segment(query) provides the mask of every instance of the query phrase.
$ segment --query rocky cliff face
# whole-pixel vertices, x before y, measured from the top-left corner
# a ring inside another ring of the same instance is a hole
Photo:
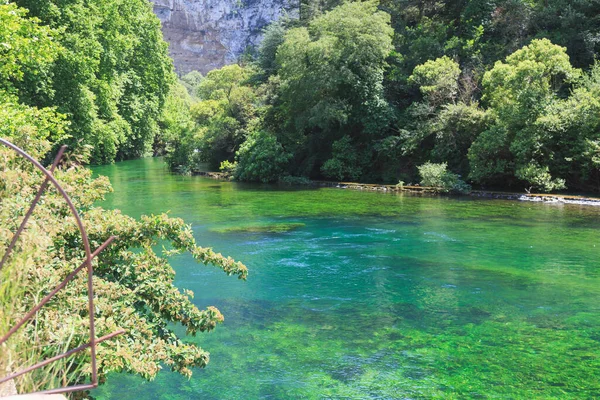
[[[286,14],[293,18],[298,15],[299,0],[150,0],[154,5],[154,11],[161,21],[165,40],[170,43],[170,53],[174,60],[176,69],[179,74],[184,74],[193,70],[198,70],[204,74],[211,70],[233,62],[243,53],[247,46],[256,44],[260,41],[262,29],[271,22]]]

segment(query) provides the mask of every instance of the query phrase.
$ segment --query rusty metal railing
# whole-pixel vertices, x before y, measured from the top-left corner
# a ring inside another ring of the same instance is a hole
[[[57,394],[92,389],[98,387],[98,376],[96,350],[97,344],[110,339],[125,332],[123,329],[96,339],[95,328],[93,281],[93,269],[92,260],[96,257],[114,241],[117,237],[111,236],[92,253],[88,237],[81,218],[69,196],[52,174],[59,164],[67,147],[62,146],[56,156],[52,165],[49,170],[44,167],[36,160],[20,148],[6,140],[0,138],[0,144],[8,147],[33,164],[36,168],[42,172],[45,178],[29,208],[13,237],[5,253],[0,261],[0,271],[12,253],[19,238],[48,185],[51,184],[65,200],[75,220],[82,237],[85,254],[85,261],[68,275],[64,280],[25,315],[22,319],[0,338],[0,345],[7,341],[11,336],[29,320],[82,270],[87,269],[88,306],[89,312],[89,343],[83,345],[6,376],[0,378],[0,384],[4,383],[25,374],[59,360],[65,358],[89,348],[91,355],[91,366],[92,372],[91,383],[71,386],[37,392],[45,394]]]

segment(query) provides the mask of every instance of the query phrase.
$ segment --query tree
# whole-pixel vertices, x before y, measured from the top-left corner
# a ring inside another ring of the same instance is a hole
[[[377,2],[367,1],[343,4],[311,20],[308,27],[293,28],[287,31],[284,42],[278,48],[277,61],[280,66],[279,73],[281,80],[279,106],[285,119],[283,130],[296,133],[291,139],[287,138],[291,146],[301,146],[306,157],[327,158],[326,146],[350,131],[352,137],[368,140],[369,135],[374,135],[387,126],[390,118],[388,105],[384,98],[382,81],[387,57],[391,50],[392,31],[388,14],[377,10]]]
[[[408,83],[418,85],[419,89],[425,100],[433,107],[446,103],[455,101],[458,95],[459,84],[458,79],[461,72],[458,63],[445,56],[434,60],[430,60],[423,64],[416,67],[408,80]]]
[[[167,140],[167,159],[172,169],[187,172],[198,170],[201,163],[209,163],[210,167],[217,168],[224,161],[233,161],[237,151],[257,123],[257,95],[254,88],[249,85],[248,81],[254,70],[236,65],[230,65],[209,72],[206,77],[202,79],[198,85],[196,94],[199,100],[190,106],[190,114],[195,126],[181,130],[179,134],[170,136]]]
[[[430,60],[423,64],[416,66],[407,83],[417,86],[423,98],[423,101],[414,101],[406,110],[406,116],[402,122],[405,128],[402,140],[403,154],[410,154],[420,158],[414,153],[424,153],[424,159],[428,158],[435,141],[432,137],[436,130],[435,123],[443,106],[454,103],[458,95],[460,69],[458,63],[445,56],[434,60]]]
[[[353,180],[357,180],[363,175],[364,159],[361,153],[352,145],[350,136],[345,136],[332,144],[332,157],[325,162],[321,168],[321,171],[325,177],[340,181],[347,179]]]
[[[284,41],[285,34],[288,21],[280,19],[268,25],[263,32],[263,37],[258,49],[257,63],[261,70],[261,79],[265,80],[276,73],[279,67],[276,57],[277,51],[279,47]]]
[[[321,15],[325,12],[339,5],[342,2],[339,0],[300,0],[300,19],[305,23],[309,22],[315,18]]]
[[[0,4],[0,42],[2,46],[0,61],[0,90],[9,93],[16,93],[18,87],[24,93],[32,94],[44,89],[49,83],[49,69],[56,58],[63,50],[53,39],[58,35],[58,31],[41,25],[39,20],[34,18],[27,18],[28,11],[12,3]]]
[[[494,119],[492,126],[478,137],[469,151],[471,170],[470,177],[477,182],[499,183],[514,176],[526,182],[532,183],[533,171],[545,171],[552,154],[546,149],[551,140],[545,132],[536,128],[535,122],[549,106],[559,100],[559,95],[579,76],[580,71],[572,67],[565,49],[552,43],[547,39],[532,41],[530,45],[526,46],[507,57],[506,63],[497,62],[492,70],[488,71],[483,78],[484,93],[483,100],[489,107]],[[558,180],[555,187],[561,187]]]
[[[579,68],[586,68],[593,64],[600,49],[600,43],[597,39],[600,28],[600,22],[597,17],[600,13],[600,4],[596,1],[583,0],[579,1],[559,0],[535,1],[534,13],[531,18],[532,25],[536,28],[536,36],[548,38],[552,42],[565,47],[573,65]]]
[[[256,131],[251,133],[236,154],[237,164],[235,168],[234,176],[237,180],[244,181],[257,181],[265,183],[276,181],[284,175],[286,167],[291,155],[285,151],[274,135],[263,131]]]
[[[185,87],[189,94],[192,98],[196,98],[198,95],[198,88],[204,77],[199,71],[192,71],[185,75],[180,78],[180,83]]]
[[[12,139],[35,154],[44,154],[48,149],[49,141],[63,141],[68,137],[66,131],[69,125],[64,115],[57,112],[56,108],[41,108],[29,106],[19,102],[20,99],[45,88],[50,84],[49,70],[56,59],[64,50],[54,39],[58,32],[48,27],[41,25],[39,19],[27,18],[28,11],[9,2],[8,4],[0,4],[0,42],[2,46],[0,63],[0,137]]]
[[[412,103],[406,110],[406,114],[401,121],[403,128],[401,138],[399,142],[405,156],[410,156],[415,162],[420,163],[430,160],[439,163],[449,165],[452,171],[459,172],[466,175],[469,170],[467,159],[467,152],[473,141],[482,131],[486,122],[486,113],[478,107],[478,103],[473,101],[470,88],[465,86],[471,82],[461,78],[461,71],[458,63],[445,56],[417,66],[407,82],[418,87],[423,99]]]
[[[548,139],[546,147],[549,154],[548,168],[554,174],[566,180],[571,187],[589,191],[598,191],[600,186],[600,66],[597,62],[589,72],[578,81],[569,97],[552,103],[535,122],[535,130],[543,132]]]
[[[435,136],[435,143],[431,152],[431,159],[437,162],[443,162],[447,163],[450,170],[458,173],[464,176],[468,175],[470,169],[468,157],[468,152],[472,144],[476,139],[485,129],[488,123],[488,113],[479,107],[478,103],[467,104],[463,102],[459,102],[455,104],[448,104],[442,107],[430,127],[431,131]]]
[[[385,59],[391,50],[391,39],[392,31],[389,25],[389,16],[385,13],[377,11],[377,4],[371,0],[367,2],[346,3],[314,19],[307,28],[296,28],[288,31],[277,55],[282,81],[282,94],[292,115],[291,118],[299,129],[317,127],[324,129],[333,126],[354,122],[362,122],[365,127],[374,119],[385,115],[386,107],[381,86],[385,64]]]
[[[246,82],[251,75],[251,70],[242,67],[236,64],[234,64],[210,71],[207,75],[206,78],[202,80],[198,86],[197,95],[202,100],[230,100],[233,95],[235,95],[235,91]]]
[[[144,0],[17,0],[17,4],[30,10],[30,14],[39,18],[46,24],[62,32],[56,37],[64,48],[50,69],[51,83],[34,92],[22,90],[22,100],[33,106],[56,106],[60,112],[68,116],[70,121],[69,133],[71,137],[69,144],[73,147],[92,145],[92,162],[104,163],[119,159],[136,158],[149,152],[158,130],[157,122],[174,76],[172,69],[172,61],[167,54],[167,44],[163,41],[158,18],[153,14],[150,4]]]
[[[191,115],[190,108],[193,103],[193,100],[186,87],[180,83],[176,83],[171,86],[169,94],[166,99],[162,114],[158,122],[159,126],[159,133],[155,138],[153,150],[155,156],[168,154],[167,161],[173,170],[177,170],[181,166],[185,167],[189,165],[191,161],[187,158],[192,152],[188,150],[182,151],[186,147],[181,141],[188,137],[194,129],[194,122]],[[171,152],[172,148],[178,149]]]

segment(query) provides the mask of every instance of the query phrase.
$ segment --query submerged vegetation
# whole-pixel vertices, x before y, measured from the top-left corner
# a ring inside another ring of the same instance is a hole
[[[222,163],[238,180],[272,182],[287,176],[320,179],[394,183],[418,181],[418,168],[426,163],[446,164],[449,173],[461,175],[465,181],[482,187],[553,191],[562,189],[600,191],[600,165],[597,160],[600,140],[599,66],[596,62],[600,26],[596,17],[600,10],[594,1],[473,1],[462,2],[395,0],[345,2],[304,0],[300,20],[281,20],[266,29],[254,61],[210,72],[193,92],[199,98],[179,136],[168,145],[169,162],[173,170],[195,171],[202,161],[217,169]]]
[[[149,385],[136,377],[114,374],[98,393],[97,400],[107,400],[117,396],[125,400],[143,397],[287,398],[418,399],[445,398],[584,399],[598,397],[597,372],[600,365],[600,290],[598,228],[600,217],[597,207],[561,206],[471,198],[454,198],[342,190],[331,188],[304,190],[180,176],[167,172],[159,160],[144,159],[98,168],[99,173],[114,177],[115,193],[108,198],[106,207],[123,207],[123,211],[158,210],[169,204],[173,212],[193,222],[196,236],[245,260],[253,275],[246,283],[219,277],[219,270],[195,271],[188,269],[189,257],[172,260],[179,277],[196,293],[196,301],[218,305],[227,318],[225,326],[208,335],[189,339],[211,350],[211,365],[189,380],[167,371]],[[222,234],[214,231],[227,226],[253,226],[300,222],[306,226],[284,233],[263,232]],[[142,172],[149,178],[133,186],[128,183]]]
[[[304,227],[306,225],[303,223],[279,223],[275,224],[247,225],[227,227],[222,227],[216,228],[211,231],[221,233],[279,233],[287,232]]]

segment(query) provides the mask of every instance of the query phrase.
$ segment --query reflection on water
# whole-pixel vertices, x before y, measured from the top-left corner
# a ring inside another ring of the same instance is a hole
[[[191,223],[199,243],[244,261],[251,270],[247,283],[228,278],[215,269],[196,265],[187,255],[174,257],[178,287],[194,290],[198,306],[216,305],[225,315],[225,323],[214,332],[189,339],[212,353],[208,369],[195,371],[191,381],[164,370],[153,383],[126,375],[112,375],[108,383],[94,393],[95,398],[227,399],[352,398],[400,399],[414,398],[599,398],[598,374],[600,366],[600,208],[578,206],[412,196],[327,189],[296,190],[266,185],[250,185],[169,174],[159,159],[145,159],[96,168],[96,172],[110,177],[115,190],[103,205],[133,215],[169,211]],[[219,227],[304,223],[295,230],[276,233],[235,230],[219,234]]]

